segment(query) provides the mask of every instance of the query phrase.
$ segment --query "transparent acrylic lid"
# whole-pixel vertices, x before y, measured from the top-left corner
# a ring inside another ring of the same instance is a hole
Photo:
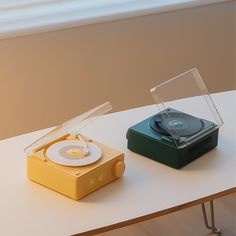
[[[72,134],[87,125],[99,116],[104,114],[112,110],[112,106],[110,102],[107,102],[90,110],[73,118],[66,122],[58,126],[54,129],[33,143],[24,150],[27,156],[31,155],[33,153],[38,150],[39,150],[44,146],[63,136],[68,134]]]
[[[211,132],[223,124],[223,122],[205,85],[197,69],[193,68],[151,89],[150,91],[157,105],[159,112],[153,121],[157,131],[163,134],[166,138],[175,143],[178,148],[183,148]]]

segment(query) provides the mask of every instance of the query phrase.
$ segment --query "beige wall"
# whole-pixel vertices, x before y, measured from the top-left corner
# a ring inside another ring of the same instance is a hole
[[[150,88],[167,79],[192,67],[197,67],[204,78],[206,84],[211,92],[221,91],[236,88],[236,63],[235,37],[236,33],[235,20],[236,2],[226,3],[196,8],[105,23],[80,27],[61,31],[47,33],[0,41],[0,79],[1,83],[0,90],[1,121],[0,126],[0,138],[4,138],[30,131],[55,125],[83,111],[108,100],[112,102],[115,111],[149,104],[153,102],[149,92]]]
[[[236,88],[236,2],[235,0],[233,4],[234,12],[234,27],[233,25],[234,29],[234,46],[233,44],[234,48],[234,88]]]

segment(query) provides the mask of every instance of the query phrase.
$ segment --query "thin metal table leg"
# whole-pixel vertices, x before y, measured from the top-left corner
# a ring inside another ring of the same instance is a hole
[[[205,204],[203,203],[201,204],[202,208],[202,209],[204,220],[205,225],[207,229],[210,229],[212,234],[222,235],[221,234],[221,232],[219,228],[218,230],[215,226],[214,208],[213,201],[210,201],[210,214],[211,222],[211,226],[209,225],[206,213]]]

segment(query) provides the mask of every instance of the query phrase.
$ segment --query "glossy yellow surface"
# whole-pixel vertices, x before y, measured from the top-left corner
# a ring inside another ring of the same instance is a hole
[[[71,167],[59,165],[53,162],[46,158],[44,154],[46,149],[43,149],[36,152],[31,156],[27,158],[27,172],[28,178],[36,182],[54,190],[63,194],[73,199],[77,200],[92,192],[110,182],[118,178],[123,174],[124,170],[124,154],[105,145],[92,141],[101,148],[103,154],[101,159],[95,163],[87,166],[79,167]],[[121,164],[123,168],[119,168]]]

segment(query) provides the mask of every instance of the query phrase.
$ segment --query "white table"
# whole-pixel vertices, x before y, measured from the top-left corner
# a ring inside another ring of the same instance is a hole
[[[215,94],[213,98],[224,121],[224,125],[220,128],[219,143],[216,148],[180,170],[176,170],[131,152],[126,147],[126,130],[132,125],[155,113],[156,107],[150,106],[109,114],[98,119],[82,132],[96,140],[107,144],[125,152],[127,170],[122,178],[107,185],[77,202],[62,195],[28,180],[26,176],[26,159],[23,149],[48,131],[48,129],[35,132],[0,141],[1,164],[0,175],[1,198],[0,203],[0,235],[52,235],[91,234],[105,231],[166,214],[229,194],[236,191],[236,127],[235,122],[236,91]]]

